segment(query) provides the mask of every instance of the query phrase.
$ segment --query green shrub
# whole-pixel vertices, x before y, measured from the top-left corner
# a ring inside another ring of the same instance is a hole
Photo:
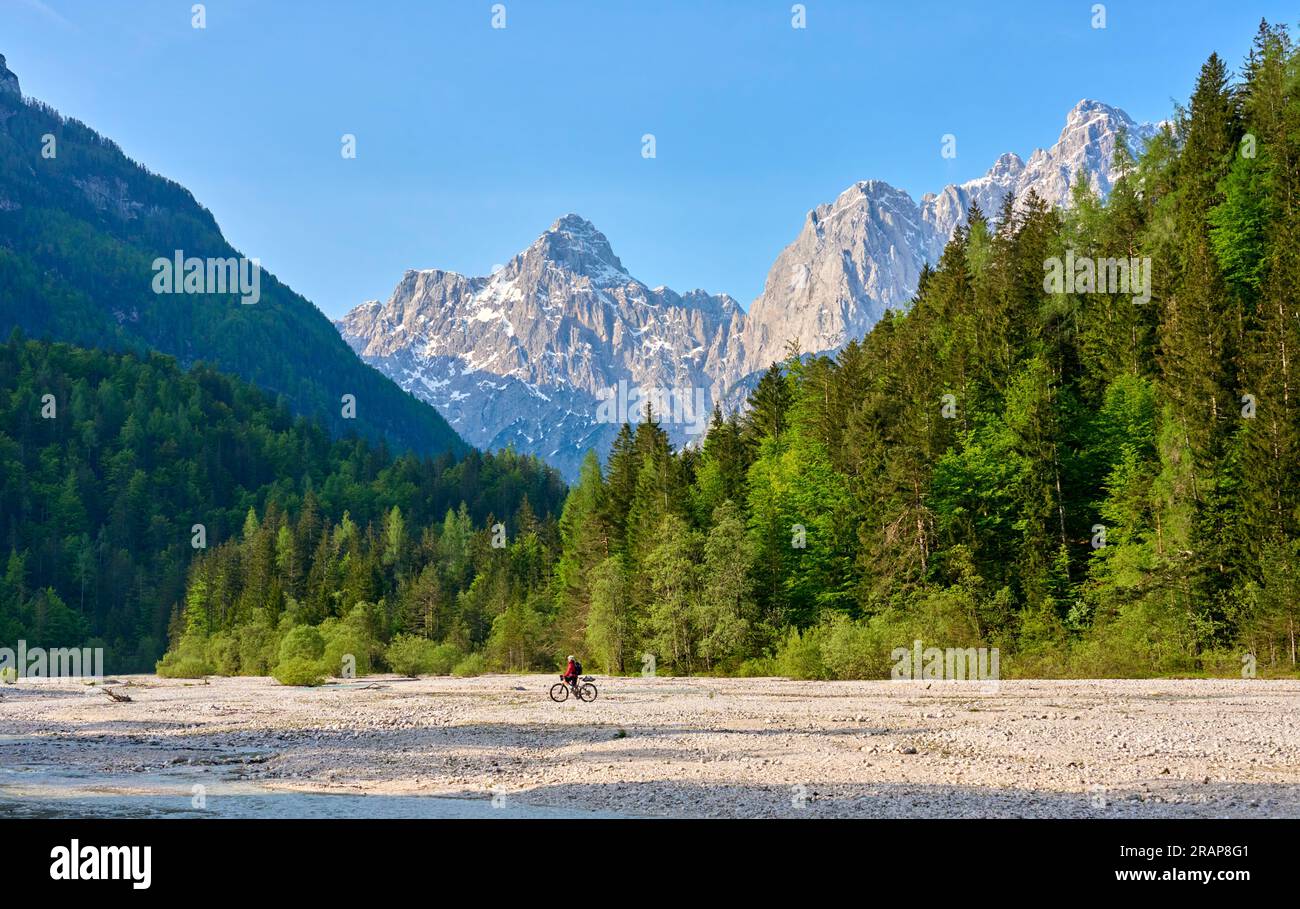
[[[264,676],[269,674],[278,661],[279,637],[274,629],[265,623],[255,622],[238,628],[235,632],[237,643],[240,672],[246,675]]]
[[[1074,647],[1070,657],[1070,675],[1104,678],[1146,678],[1167,675],[1184,675],[1198,672],[1194,638],[1185,632],[1180,612],[1156,598],[1125,603],[1098,615],[1094,625]],[[1040,664],[1044,661],[1030,662],[1038,654],[1037,650],[1023,646],[1015,664],[1017,673],[1042,677],[1050,673]]]
[[[890,649],[885,647],[880,633],[867,623],[851,621],[847,616],[839,615],[834,617],[829,627],[825,630],[821,646],[822,661],[830,678],[841,680],[887,678],[892,664],[889,659]]]
[[[452,675],[459,677],[469,677],[481,675],[487,672],[487,661],[482,653],[474,653],[467,656],[452,668]]]
[[[368,642],[351,631],[345,631],[327,638],[323,657],[321,662],[331,676],[342,677],[346,668],[345,659],[350,656],[354,662],[355,677],[367,676],[373,671],[370,662]]]
[[[915,640],[922,640],[924,647],[959,648],[983,646],[974,617],[978,609],[978,599],[969,589],[958,585],[940,589],[930,589],[910,598],[898,608],[890,611],[880,619],[880,627],[889,629],[883,641],[887,651],[897,647],[912,647]]]
[[[157,662],[155,670],[158,676],[164,678],[190,679],[199,678],[215,674],[211,665],[201,658],[183,657],[170,652]]]
[[[231,676],[239,674],[241,670],[239,654],[238,640],[232,632],[222,631],[213,634],[208,640],[206,649],[207,661],[213,668],[215,675]]]
[[[336,677],[342,675],[344,668],[344,658],[349,655],[355,659],[356,678],[368,675],[373,671],[372,655],[377,648],[377,643],[371,635],[365,621],[365,617],[355,611],[343,620],[331,618],[322,623],[319,629],[325,642],[323,657],[323,665],[328,672]]]
[[[736,670],[735,675],[742,678],[763,677],[768,677],[776,675],[775,663],[772,657],[759,657],[747,659],[740,663]]]
[[[402,634],[395,637],[385,652],[385,660],[393,672],[413,678],[421,675],[432,674],[435,670],[437,646],[433,641],[414,635]]]
[[[797,629],[791,628],[786,637],[779,645],[774,662],[774,668],[777,675],[799,680],[827,679],[827,671],[822,659],[821,648],[822,629],[813,627],[801,632]]]
[[[451,675],[454,669],[464,658],[464,653],[455,644],[447,642],[438,645],[431,651],[428,672],[433,675]]]
[[[312,687],[322,684],[326,675],[325,669],[319,661],[311,660],[301,657],[291,657],[286,660],[282,660],[276,667],[273,673],[274,678],[283,685],[290,686],[303,686]]]
[[[325,641],[319,630],[313,626],[299,625],[290,629],[280,643],[278,653],[279,663],[285,663],[292,660],[301,659],[312,661],[320,661],[324,655]]]
[[[525,670],[549,665],[549,659],[541,643],[544,639],[542,618],[532,603],[524,601],[512,605],[494,619],[486,648],[493,664],[507,670]]]
[[[172,650],[168,651],[156,665],[156,672],[161,678],[199,678],[216,673],[214,667],[207,657],[207,639],[197,635],[185,635]]]
[[[211,665],[201,658],[184,657],[168,652],[156,665],[156,674],[161,677],[166,678],[193,679],[215,674]]]
[[[1230,647],[1229,649],[1205,649],[1199,655],[1199,661],[1203,675],[1214,678],[1244,678],[1243,674],[1245,650]],[[1256,662],[1258,676],[1268,678],[1271,674],[1261,660]]]

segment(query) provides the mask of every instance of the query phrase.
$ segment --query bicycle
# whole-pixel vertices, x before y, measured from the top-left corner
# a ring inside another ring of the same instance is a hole
[[[563,681],[552,686],[550,690],[550,696],[553,701],[561,703],[567,700],[571,690],[582,701],[590,703],[597,699],[598,693],[596,686],[592,684],[594,677],[584,676],[579,679],[582,685],[575,683],[572,687]]]

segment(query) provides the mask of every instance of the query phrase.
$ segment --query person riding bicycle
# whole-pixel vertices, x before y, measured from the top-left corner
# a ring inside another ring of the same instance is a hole
[[[564,674],[561,677],[576,693],[577,689],[577,681],[582,672],[582,667],[580,662],[576,659],[574,655],[569,655]]]

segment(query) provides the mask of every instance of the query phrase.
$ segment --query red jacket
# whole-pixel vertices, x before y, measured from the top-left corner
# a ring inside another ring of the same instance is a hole
[[[571,660],[567,664],[565,672],[565,677],[575,677],[577,673],[577,667],[575,661]]]

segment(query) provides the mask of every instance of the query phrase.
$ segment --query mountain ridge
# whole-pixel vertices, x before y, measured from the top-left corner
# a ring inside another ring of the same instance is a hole
[[[542,456],[573,478],[588,447],[605,448],[617,432],[618,424],[582,419],[595,413],[602,391],[617,388],[620,380],[664,388],[699,387],[710,381],[705,366],[713,356],[726,356],[727,326],[743,312],[732,297],[695,290],[680,294],[664,286],[652,288],[628,274],[605,237],[591,222],[570,213],[556,220],[536,241],[489,276],[466,276],[438,269],[406,270],[386,303],[367,301],[336,322],[341,333],[356,352],[414,394],[433,404],[478,447],[510,445]],[[560,428],[570,436],[546,448],[544,440]],[[685,433],[668,427],[678,445],[687,441]]]
[[[175,357],[184,367],[202,361],[285,398],[294,412],[322,420],[334,436],[350,432],[427,455],[464,455],[469,449],[436,412],[357,359],[319,308],[260,268],[259,302],[244,306],[237,295],[225,293],[159,294],[153,286],[154,262],[177,255],[209,259],[244,259],[226,240],[212,214],[183,186],[156,174],[126,156],[116,144],[89,127],[21,94],[16,76],[0,62],[0,324],[21,328],[28,336],[125,351],[155,350]],[[344,395],[354,396],[355,416],[346,413]]]
[[[1119,108],[1084,98],[1069,111],[1056,143],[1023,159],[1012,151],[999,156],[982,176],[916,198],[880,179],[860,180],[806,214],[798,236],[775,257],[760,294],[746,312],[729,294],[695,290],[680,294],[662,285],[652,289],[628,273],[606,237],[590,221],[572,212],[559,218],[530,245],[490,276],[472,277],[436,269],[406,271],[386,302],[367,301],[334,323],[355,351],[412,393],[432,403],[474,444],[511,444],[549,460],[573,480],[587,446],[605,452],[618,427],[596,421],[598,401],[624,383],[659,389],[685,388],[701,393],[703,409],[739,407],[761,371],[784,358],[791,340],[802,353],[831,353],[868,331],[887,311],[908,305],[923,267],[934,262],[975,204],[993,218],[1009,194],[1020,204],[1032,192],[1058,208],[1068,206],[1073,181],[1083,171],[1094,191],[1106,196],[1117,177],[1110,165],[1121,134],[1135,147],[1155,133],[1155,126],[1137,124]],[[697,434],[669,413],[665,428],[676,445],[688,444]]]

